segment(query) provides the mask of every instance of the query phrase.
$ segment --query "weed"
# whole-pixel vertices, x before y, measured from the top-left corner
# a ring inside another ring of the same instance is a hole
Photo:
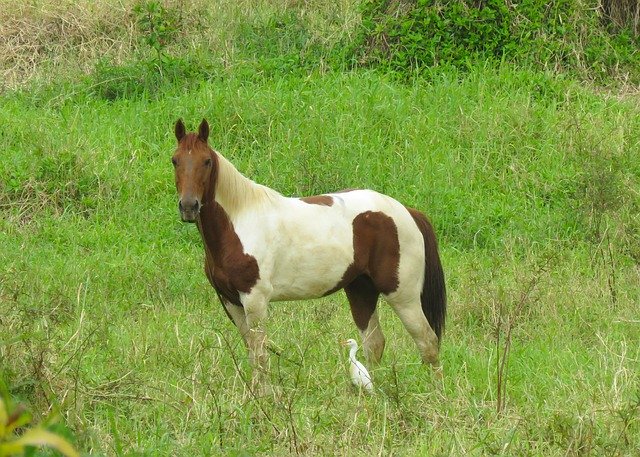
[[[32,455],[35,447],[48,447],[56,450],[67,457],[75,457],[80,455],[69,442],[58,433],[54,432],[54,418],[49,418],[43,426],[27,427],[31,421],[31,417],[22,405],[14,405],[3,388],[2,397],[0,397],[0,456]]]
[[[151,0],[147,0],[134,5],[133,10],[137,27],[139,28],[141,41],[147,45],[156,52],[157,60],[161,62],[166,57],[165,50],[167,46],[176,36],[181,23],[180,10],[170,10],[164,7],[159,1]]]
[[[498,414],[502,413],[506,404],[509,360],[512,344],[513,332],[519,321],[523,319],[523,315],[527,309],[534,305],[535,299],[532,295],[539,286],[542,274],[548,271],[550,260],[536,270],[532,277],[523,287],[513,305],[507,310],[505,305],[500,298],[496,312],[494,309],[495,317],[495,328],[494,332],[495,336],[496,352],[496,410]]]

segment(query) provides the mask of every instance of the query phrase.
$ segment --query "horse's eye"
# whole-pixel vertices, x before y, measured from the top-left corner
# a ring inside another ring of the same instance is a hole
[[[205,166],[210,167],[212,163],[211,159],[209,158],[205,160]]]
[[[172,158],[171,160],[173,165],[176,166],[177,166],[177,162],[176,158]]]

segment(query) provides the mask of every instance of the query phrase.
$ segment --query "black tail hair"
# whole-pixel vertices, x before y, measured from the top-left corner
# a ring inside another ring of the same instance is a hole
[[[422,310],[430,325],[436,334],[440,343],[444,328],[446,316],[446,290],[444,274],[438,252],[438,248],[435,233],[430,222],[424,214],[412,208],[407,208],[417,225],[424,238],[425,250],[425,273],[422,293],[421,298]]]

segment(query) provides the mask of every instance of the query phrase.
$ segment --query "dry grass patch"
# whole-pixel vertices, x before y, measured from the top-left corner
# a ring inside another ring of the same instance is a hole
[[[135,19],[128,13],[130,5],[122,1],[96,2],[34,2],[17,3],[1,0],[0,5],[0,66],[4,89],[24,84],[39,73],[44,67],[51,68],[62,67],[72,64],[85,71],[89,71],[96,60],[105,55],[109,55],[120,61],[126,59],[130,54],[135,44]]]
[[[0,81],[0,91],[23,86],[34,79],[44,82],[54,81],[56,77],[90,73],[101,59],[107,59],[111,65],[118,65],[141,58],[150,51],[145,40],[149,32],[142,23],[149,5],[157,5],[162,9],[153,20],[167,20],[177,29],[170,42],[162,43],[170,54],[177,55],[197,49],[204,49],[208,57],[229,66],[241,59],[243,40],[241,36],[247,28],[262,24],[278,27],[279,19],[293,13],[306,28],[311,42],[330,47],[355,31],[359,18],[356,0],[342,0],[335,2],[324,0],[299,1],[285,0],[272,1],[252,0],[208,2],[201,0],[187,2],[183,0],[127,0],[71,1],[35,0],[17,3],[7,0],[0,0]],[[290,33],[283,29],[282,34]]]

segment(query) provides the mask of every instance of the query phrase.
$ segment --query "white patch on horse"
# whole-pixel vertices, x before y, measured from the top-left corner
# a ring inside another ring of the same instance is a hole
[[[393,305],[393,303],[408,302],[415,306],[414,301],[420,302],[420,297],[424,280],[425,260],[424,238],[422,237],[421,233],[411,215],[405,207],[393,200],[399,207],[392,213],[392,217],[397,228],[400,251],[399,259],[398,286],[396,290],[384,298]]]
[[[234,226],[246,253],[256,258],[260,268],[260,278],[256,287],[271,290],[270,301],[290,300],[319,297],[331,290],[339,283],[348,267],[354,261],[352,217],[346,217],[342,207],[335,208],[331,206],[310,205],[293,198],[281,197],[274,207],[266,208],[242,215],[234,221]],[[256,225],[261,227],[260,231],[255,230]]]

